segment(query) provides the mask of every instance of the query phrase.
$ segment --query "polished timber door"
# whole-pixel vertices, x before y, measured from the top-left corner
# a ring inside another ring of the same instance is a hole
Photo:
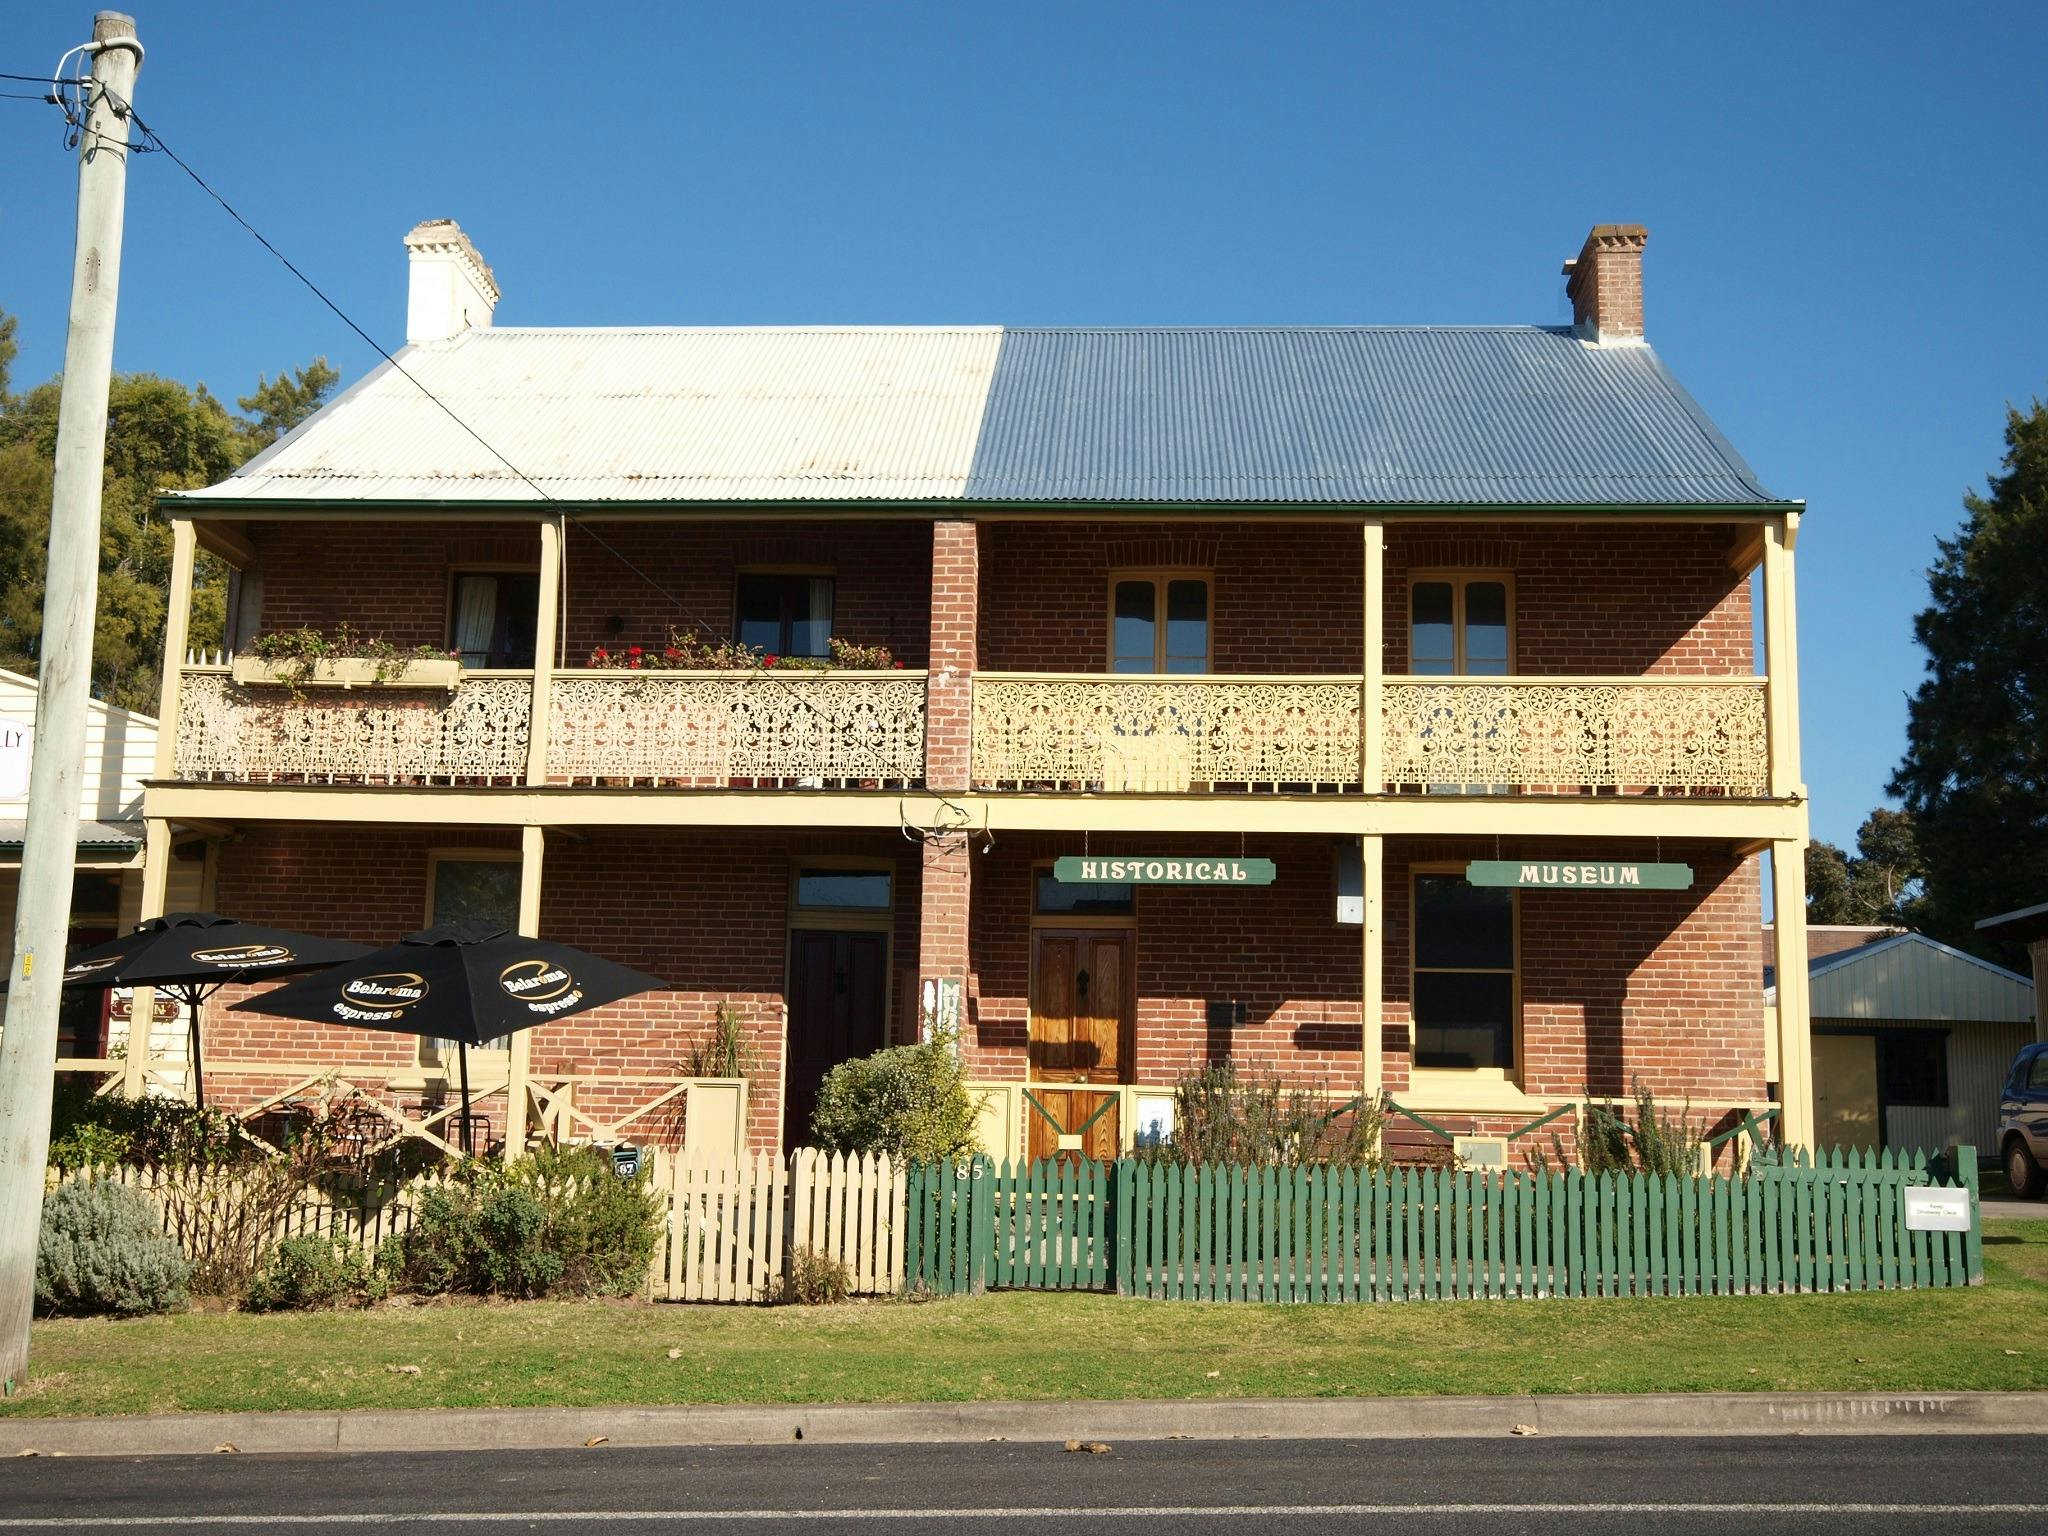
[[[791,932],[789,1028],[784,1139],[786,1148],[809,1144],[811,1121],[823,1076],[840,1062],[874,1052],[886,1045],[887,970],[887,935],[880,932],[797,929]]]
[[[1033,932],[1029,1075],[1034,1086],[1026,1090],[1027,1150],[1032,1159],[1074,1154],[1113,1160],[1120,1148],[1119,1096],[1113,1086],[1130,1081],[1133,1010],[1132,941],[1131,932],[1044,928]],[[1109,1084],[1108,1091],[1058,1085]]]

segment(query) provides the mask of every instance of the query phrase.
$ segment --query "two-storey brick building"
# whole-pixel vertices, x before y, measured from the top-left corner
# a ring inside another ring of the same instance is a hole
[[[152,837],[208,832],[215,905],[237,916],[381,943],[436,917],[482,913],[654,972],[670,989],[518,1037],[478,1067],[503,1128],[800,1142],[820,1076],[835,1061],[956,1021],[996,1149],[1113,1148],[1159,1117],[1181,1072],[1222,1057],[1345,1097],[1373,1088],[1448,1131],[1496,1137],[1641,1080],[1709,1116],[1780,1102],[1795,1140],[1812,1132],[1805,999],[1787,988],[1768,1018],[1758,989],[1762,855],[1776,879],[1776,974],[1805,977],[1792,561],[1801,504],[1771,497],[1643,340],[1642,229],[1602,225],[1568,268],[1574,327],[492,329],[495,280],[460,231],[442,222],[412,232],[409,347],[223,484],[169,497],[181,594],[203,549],[231,565],[230,650],[167,669],[164,747],[145,805]],[[332,1073],[414,1107],[433,1103],[446,1076],[430,1044],[212,1011],[208,1098],[254,1106]],[[455,655],[349,688],[279,683],[249,648],[261,634],[342,627]],[[748,1042],[745,1089],[694,1077],[691,1053],[725,1007]],[[178,602],[169,639],[185,654],[188,604]],[[773,662],[735,665],[731,641]]]

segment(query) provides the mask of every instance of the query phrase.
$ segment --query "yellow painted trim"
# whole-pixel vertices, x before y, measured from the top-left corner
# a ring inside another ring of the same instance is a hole
[[[192,523],[198,545],[238,570],[246,570],[257,562],[258,556],[254,545],[245,536],[224,524],[210,520]]]
[[[1384,757],[1385,731],[1379,727],[1384,718],[1385,582],[1385,526],[1376,521],[1365,524],[1362,542],[1363,559],[1361,739],[1361,786],[1367,793],[1378,793],[1385,789]]]
[[[993,831],[1221,833],[1283,833],[1313,835],[1493,835],[1699,838],[1735,842],[1805,836],[1805,806],[1796,802],[1645,797],[1200,795],[901,794],[869,791],[612,789],[560,786],[482,790],[410,787],[329,787],[154,783],[145,790],[145,814],[176,819],[410,825],[605,827],[882,828],[934,824],[963,810]]]
[[[1532,1117],[1547,1113],[1555,1105],[1524,1093],[1518,1085],[1498,1073],[1479,1070],[1469,1072],[1438,1069],[1412,1069],[1409,1088],[1394,1097],[1405,1108],[1422,1113],[1526,1113]]]
[[[1472,583],[1498,583],[1504,586],[1507,624],[1506,662],[1509,677],[1519,672],[1516,580],[1512,569],[1487,567],[1418,567],[1409,573],[1406,592],[1408,633],[1406,650],[1413,664],[1414,588],[1423,583],[1447,584],[1453,588],[1453,619],[1454,673],[1426,675],[1434,682],[1453,681],[1469,676],[1490,683],[1500,680],[1495,675],[1474,675],[1466,673],[1466,590]],[[1412,675],[1399,680],[1417,680]]]
[[[1417,885],[1420,876],[1449,874],[1464,876],[1467,860],[1423,860],[1406,865],[1408,916],[1406,927],[1410,1007],[1409,1029],[1411,1093],[1418,1080],[1444,1088],[1456,1084],[1459,1093],[1492,1097],[1494,1081],[1518,1100],[1523,1097],[1517,1080],[1526,1062],[1523,1011],[1522,943],[1520,929],[1522,907],[1520,890],[1510,890],[1512,965],[1505,972],[1499,967],[1429,967],[1432,973],[1510,975],[1515,1067],[1511,1071],[1495,1068],[1463,1069],[1424,1069],[1415,1066],[1417,1024],[1414,1015],[1415,978],[1418,972],[1417,943],[1419,933]]]
[[[444,862],[482,862],[522,864],[522,876],[517,923],[524,924],[526,893],[523,847],[526,828],[522,830],[522,850],[513,850],[500,847],[434,846],[427,849],[427,869],[422,927],[432,927],[435,922],[436,893],[439,869]],[[496,1052],[473,1046],[470,1053],[473,1081],[478,1070],[494,1073],[506,1070],[510,1051]],[[418,1063],[425,1070],[440,1065],[428,1057],[430,1047],[426,1036],[418,1039]],[[535,883],[535,919],[537,924],[538,879]],[[523,1032],[515,1032],[513,1039],[517,1040]],[[530,932],[522,927],[518,931]]]
[[[508,1107],[505,1150],[508,1161],[525,1150],[529,1124],[531,1069],[531,1030],[520,1030],[513,1034],[508,1069]],[[538,826],[521,828],[521,872],[517,932],[539,938],[545,850],[545,831]],[[551,525],[543,524],[544,540]],[[545,654],[537,650],[537,659]]]
[[[558,662],[559,636],[558,623],[563,602],[563,532],[561,517],[541,523],[533,681],[529,721],[528,785],[539,785],[547,783],[547,748],[551,715],[551,695],[554,670]]]
[[[154,772],[157,778],[168,778],[174,773],[179,722],[179,697],[182,675],[181,668],[188,648],[196,547],[196,531],[190,522],[174,522],[172,561],[170,578]]]
[[[1384,841],[1379,835],[1367,834],[1361,838],[1362,954],[1362,1092],[1374,1097],[1384,1090]]]
[[[145,842],[138,925],[164,915],[170,866],[174,853],[171,823],[165,818],[149,818],[145,824]],[[129,1042],[123,1069],[123,1095],[134,1099],[145,1096],[150,1069],[154,1018],[154,993],[152,988],[138,987],[131,994]],[[167,677],[174,669],[166,668]]]
[[[1812,1147],[1817,1126],[1814,1095],[1810,991],[1805,913],[1804,836],[1775,841],[1772,848],[1774,918],[1773,928],[1779,1070],[1778,1096],[1783,1105],[1783,1135],[1789,1145]]]
[[[1214,671],[1215,577],[1212,567],[1140,567],[1113,568],[1106,573],[1105,600],[1104,672],[1122,677],[1206,675]],[[1166,640],[1166,585],[1173,581],[1201,581],[1205,592],[1205,654],[1202,674],[1171,674],[1164,671]],[[1154,673],[1145,674],[1116,672],[1115,627],[1115,596],[1119,583],[1148,581],[1154,589]]]

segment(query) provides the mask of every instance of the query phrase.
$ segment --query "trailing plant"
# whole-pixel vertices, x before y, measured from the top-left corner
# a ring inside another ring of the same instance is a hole
[[[818,1145],[828,1150],[854,1154],[885,1153],[898,1163],[950,1159],[968,1155],[976,1148],[977,1105],[966,1084],[965,1070],[950,1036],[942,1035],[920,1044],[890,1048],[838,1064],[822,1080],[811,1128]]]
[[[374,1256],[347,1242],[327,1236],[297,1236],[283,1239],[267,1254],[249,1283],[244,1304],[253,1311],[299,1310],[372,1304],[390,1294],[390,1278]]]
[[[671,630],[666,642],[658,646],[629,645],[619,646],[597,645],[589,654],[585,665],[595,669],[639,671],[754,671],[761,670],[806,671],[836,669],[859,670],[897,670],[903,667],[886,645],[861,645],[835,636],[827,640],[828,656],[819,657],[783,655],[727,639],[712,641],[701,638],[694,630]]]
[[[160,1210],[146,1194],[106,1179],[66,1179],[44,1199],[35,1270],[35,1298],[38,1309],[49,1313],[138,1315],[165,1311],[184,1305],[193,1268],[175,1243],[163,1233]]]
[[[680,1063],[681,1075],[696,1078],[741,1078],[750,1074],[751,1057],[740,1012],[730,1000],[723,1000],[715,1006],[709,1036],[691,1046]]]
[[[1652,1090],[1637,1077],[1632,1079],[1633,1106],[1610,1102],[1589,1104],[1579,1130],[1580,1164],[1587,1173],[1628,1172],[1690,1176],[1697,1172],[1698,1149],[1705,1131],[1704,1122],[1692,1118],[1689,1097],[1680,1111],[1660,1109]]]
[[[1236,1063],[1227,1060],[1183,1073],[1175,1084],[1173,1136],[1137,1153],[1147,1161],[1190,1165],[1333,1165],[1371,1168],[1382,1166],[1385,1107],[1381,1097],[1364,1096],[1334,1108],[1325,1095],[1305,1086],[1286,1084],[1276,1077],[1251,1077],[1241,1074]]]
[[[303,690],[321,662],[350,659],[374,661],[374,680],[380,683],[400,680],[414,660],[444,660],[460,655],[423,644],[407,651],[381,636],[360,635],[345,622],[330,636],[307,626],[258,636],[250,644],[251,653],[274,667],[295,698],[304,697]]]
[[[800,1246],[791,1254],[789,1274],[781,1281],[777,1299],[786,1304],[811,1305],[835,1304],[846,1301],[852,1292],[853,1276],[848,1266],[836,1258],[807,1246]]]

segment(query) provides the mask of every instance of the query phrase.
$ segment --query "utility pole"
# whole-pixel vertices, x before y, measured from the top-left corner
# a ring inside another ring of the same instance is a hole
[[[0,1042],[0,1390],[11,1395],[26,1376],[36,1256],[50,1125],[60,997],[75,864],[96,603],[106,429],[122,244],[130,122],[128,108],[143,53],[132,17],[111,10],[95,15],[90,75],[82,98],[74,271],[57,439],[35,730],[9,989]]]

